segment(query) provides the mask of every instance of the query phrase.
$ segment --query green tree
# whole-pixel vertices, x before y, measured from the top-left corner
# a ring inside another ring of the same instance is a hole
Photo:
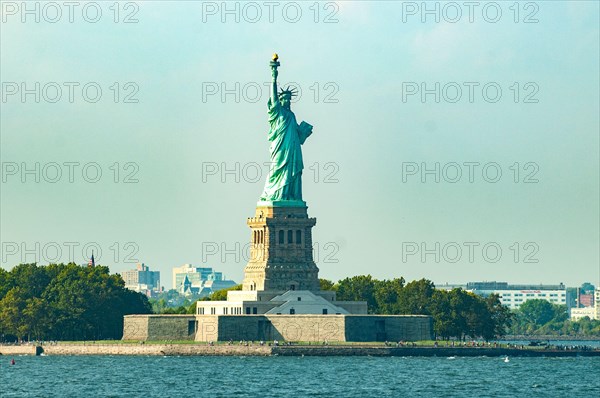
[[[198,301],[194,301],[194,302],[190,304],[187,308],[186,314],[196,314],[197,302]]]
[[[6,294],[2,300],[0,300],[0,322],[3,332],[7,334],[11,334],[17,336],[20,340],[27,336],[28,328],[24,322],[23,315],[23,311],[26,307],[26,296],[25,289],[20,287],[12,287]]]
[[[428,315],[430,314],[429,307],[436,286],[430,280],[425,279],[409,282],[400,292],[398,299],[400,313],[405,314],[413,314]]]
[[[230,288],[219,290],[210,294],[207,298],[211,301],[222,301],[227,300],[227,292],[232,291],[238,291],[242,290],[242,284],[237,285]]]
[[[369,313],[378,313],[379,310],[375,296],[375,280],[369,275],[363,275],[359,276],[356,276],[339,281],[335,286],[337,300],[342,301],[366,301],[367,303]]]
[[[111,275],[107,266],[83,267],[72,264],[54,264],[47,266],[38,266],[34,264],[23,264],[16,266],[7,273],[1,273],[0,290],[3,291],[10,286],[0,301],[0,329],[4,335],[11,334],[21,338],[68,340],[95,339],[117,339],[121,337],[123,326],[123,315],[135,313],[151,313],[151,308],[145,296],[124,288],[124,283],[119,275]]]
[[[320,290],[325,291],[329,291],[334,290],[334,284],[331,280],[325,279],[321,279],[320,277],[319,281],[320,285]]]
[[[151,304],[153,313],[159,314],[163,313],[168,306],[167,300],[163,297],[159,297],[161,298],[155,298],[149,299],[149,303]]]
[[[429,311],[433,318],[433,329],[435,337],[442,337],[444,340],[454,336],[460,336],[460,331],[456,325],[456,314],[451,305],[451,297],[452,293],[444,290],[435,290],[432,295],[431,302],[429,306]]]
[[[399,299],[405,282],[404,278],[396,278],[391,280],[375,280],[374,287],[374,295],[376,303],[377,313],[382,314],[401,314]]]
[[[27,303],[22,312],[22,327],[26,328],[28,339],[44,340],[48,336],[51,334],[51,320],[49,317],[49,308],[46,302],[40,298],[35,297],[27,300]]]
[[[484,330],[482,336],[487,340],[504,336],[507,332],[514,318],[514,313],[507,307],[501,304],[500,298],[498,294],[493,294],[488,297],[485,300],[487,308],[490,314],[490,322],[484,325]]]
[[[556,313],[555,309],[553,307],[552,303],[542,299],[532,299],[526,301],[520,306],[519,310],[523,316],[526,321],[534,325],[541,326],[547,323],[552,319],[553,319]]]
[[[12,287],[13,287],[9,278],[10,275],[9,272],[0,267],[0,299],[1,301]]]
[[[567,309],[567,306],[565,305],[552,304],[553,312],[553,318],[552,318],[554,321],[563,322],[569,319],[569,313]]]

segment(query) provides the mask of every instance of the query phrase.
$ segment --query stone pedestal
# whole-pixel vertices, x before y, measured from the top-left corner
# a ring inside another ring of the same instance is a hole
[[[243,291],[276,291],[301,290],[320,291],[318,275],[319,270],[313,259],[312,236],[311,229],[316,223],[316,218],[308,218],[307,208],[304,202],[284,203],[259,202],[254,217],[248,219],[247,223],[251,230],[251,240],[250,259],[244,270],[245,276],[243,283]]]

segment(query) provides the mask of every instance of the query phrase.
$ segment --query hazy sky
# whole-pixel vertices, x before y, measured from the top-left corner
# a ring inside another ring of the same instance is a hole
[[[594,1],[479,2],[471,9],[462,3],[427,2],[429,13],[423,12],[422,2],[384,1],[239,3],[172,1],[74,3],[72,10],[62,3],[27,2],[31,14],[24,13],[21,2],[2,1],[1,50],[1,218],[2,266],[8,269],[21,262],[69,261],[72,250],[77,263],[88,262],[81,250],[95,248],[97,260],[117,272],[134,267],[136,259],[161,272],[164,286],[171,287],[171,268],[186,263],[211,266],[240,282],[247,258],[244,249],[251,236],[245,219],[252,216],[266,177],[268,155],[266,99],[271,53],[280,53],[280,82],[298,84],[303,94],[292,107],[298,118],[315,126],[303,149],[305,166],[303,188],[310,216],[318,218],[313,233],[320,276],[334,280],[367,272],[378,278],[432,279],[435,283],[492,280],[525,283],[599,283],[599,3]]]

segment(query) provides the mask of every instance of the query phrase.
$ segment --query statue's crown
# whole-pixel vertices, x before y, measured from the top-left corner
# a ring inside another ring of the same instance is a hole
[[[294,97],[298,95],[298,92],[296,88],[289,86],[285,89],[281,89],[279,93],[279,96],[281,96],[285,94],[289,94],[291,96],[289,97]]]

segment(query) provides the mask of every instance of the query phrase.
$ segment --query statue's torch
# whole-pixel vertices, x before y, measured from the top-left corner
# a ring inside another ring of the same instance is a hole
[[[278,54],[274,53],[276,54],[273,54],[272,61],[271,59],[270,65],[272,69],[276,70],[279,65],[280,67],[280,62],[278,62]]]

